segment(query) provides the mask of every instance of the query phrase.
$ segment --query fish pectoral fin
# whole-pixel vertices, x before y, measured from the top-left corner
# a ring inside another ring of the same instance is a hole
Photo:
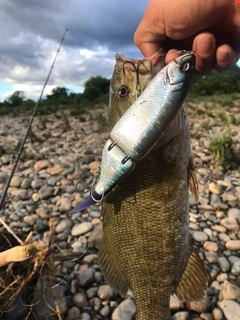
[[[192,196],[197,203],[198,200],[198,184],[196,175],[195,170],[195,169],[192,158],[191,157],[189,161],[188,172],[188,183],[189,191]]]
[[[103,235],[103,236],[98,254],[98,262],[102,272],[103,273],[106,280],[110,286],[121,294],[124,295],[126,294],[129,288],[129,283],[121,272],[119,264],[115,262],[114,256],[114,252],[111,247],[106,234]]]
[[[176,293],[179,299],[186,302],[195,301],[199,301],[203,299],[206,294],[207,287],[208,283],[208,276],[203,262],[199,256],[197,251],[193,248],[187,264],[179,280],[178,279],[178,284],[176,288]]]

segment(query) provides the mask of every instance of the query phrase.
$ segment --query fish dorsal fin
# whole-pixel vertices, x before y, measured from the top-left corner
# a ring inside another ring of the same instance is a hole
[[[108,237],[106,233],[104,233],[101,241],[100,248],[98,254],[98,262],[102,272],[107,282],[110,286],[121,294],[124,295],[126,294],[129,288],[129,283],[126,279],[123,274],[123,272],[121,272],[119,264],[115,262],[114,255],[114,249],[111,241]]]
[[[195,170],[195,169],[192,158],[191,157],[189,161],[188,172],[188,181],[189,191],[190,193],[193,197],[196,202],[198,201],[198,184],[196,175]]]
[[[195,301],[199,301],[203,299],[206,293],[208,281],[207,282],[208,276],[203,262],[200,258],[196,250],[193,248],[187,264],[178,282],[176,289],[176,293],[179,299],[186,302]]]

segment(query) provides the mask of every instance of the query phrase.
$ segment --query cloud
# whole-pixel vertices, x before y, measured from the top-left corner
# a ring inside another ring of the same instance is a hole
[[[36,97],[35,93],[44,83],[57,51],[60,41],[65,29],[68,28],[68,32],[56,62],[49,82],[50,88],[54,86],[83,86],[85,81],[91,77],[99,75],[109,78],[113,70],[115,53],[119,52],[130,57],[140,56],[139,52],[133,43],[133,34],[142,16],[148,0],[140,0],[136,2],[125,0],[100,0],[50,0],[9,0],[0,2],[0,19],[1,23],[0,34],[1,39],[0,46],[0,82],[13,85],[13,90],[21,88],[27,91],[27,97]]]

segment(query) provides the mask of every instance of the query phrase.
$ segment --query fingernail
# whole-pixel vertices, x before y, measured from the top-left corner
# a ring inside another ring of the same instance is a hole
[[[221,65],[226,65],[224,64],[228,63],[229,59],[229,53],[224,51],[218,51],[217,56],[217,61],[218,59],[217,63]]]
[[[213,47],[213,43],[212,39],[206,38],[204,39],[202,39],[197,42],[197,51],[199,55],[203,57],[207,55],[211,52]]]

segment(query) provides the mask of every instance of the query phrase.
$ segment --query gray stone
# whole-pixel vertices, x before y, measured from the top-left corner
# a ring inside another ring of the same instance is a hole
[[[77,307],[73,306],[75,307],[71,307],[68,311],[67,315],[66,320],[76,320],[80,319],[81,314],[80,310]]]
[[[0,172],[0,184],[4,184],[8,181],[8,177],[9,178],[7,173],[5,172]]]
[[[35,179],[37,180],[33,180],[31,184],[31,186],[34,190],[35,189],[39,190],[44,184],[45,183],[43,179]]]
[[[84,312],[83,311],[81,320],[91,320],[91,318],[89,314]],[[76,318],[75,320],[77,320]]]
[[[93,287],[89,289],[86,291],[87,298],[90,299],[96,296],[98,288],[99,287]]]
[[[59,222],[55,228],[55,230],[57,233],[61,233],[65,231],[65,232],[70,228],[72,227],[73,223],[73,221],[69,218],[65,218],[63,219]]]
[[[32,179],[28,178],[24,178],[22,181],[21,186],[22,189],[27,189],[31,187]]]
[[[224,300],[218,303],[218,304],[221,309],[223,312],[226,318],[226,320],[239,320],[240,310],[240,304],[235,301],[231,300]]]
[[[53,188],[46,185],[44,185],[40,188],[39,192],[40,198],[43,200],[47,200],[53,196],[54,190]]]
[[[94,269],[92,268],[88,268],[83,270],[75,272],[74,271],[75,278],[76,278],[78,282],[78,286],[81,287],[85,288],[88,287],[93,284],[94,280]]]
[[[100,271],[96,271],[98,272],[95,272],[94,277],[95,282],[100,283],[102,282],[103,278],[102,273]]]
[[[99,249],[103,231],[102,230],[102,223],[98,223],[100,224],[95,225],[93,230],[90,234],[89,238],[88,239],[88,243],[90,248],[94,248]]]
[[[110,307],[111,306],[107,305],[105,306],[101,309],[99,313],[100,313],[101,316],[105,317],[109,315],[111,311]]]
[[[199,242],[203,242],[207,240],[208,238],[207,234],[201,231],[194,231],[193,234],[194,241],[195,240]]]
[[[82,308],[88,306],[88,304],[86,296],[83,290],[81,290],[81,291],[74,294],[72,298],[72,300],[75,306],[80,307],[78,308]]]
[[[230,265],[227,259],[225,258],[227,257],[220,257],[218,260],[219,265],[221,270],[224,272],[228,272],[230,269]]]
[[[112,320],[132,320],[133,317],[136,313],[136,309],[135,305],[131,299],[125,299],[114,311],[112,315]]]
[[[236,262],[235,262],[232,267],[231,269],[231,273],[236,276],[239,276],[240,274],[240,261]]]

